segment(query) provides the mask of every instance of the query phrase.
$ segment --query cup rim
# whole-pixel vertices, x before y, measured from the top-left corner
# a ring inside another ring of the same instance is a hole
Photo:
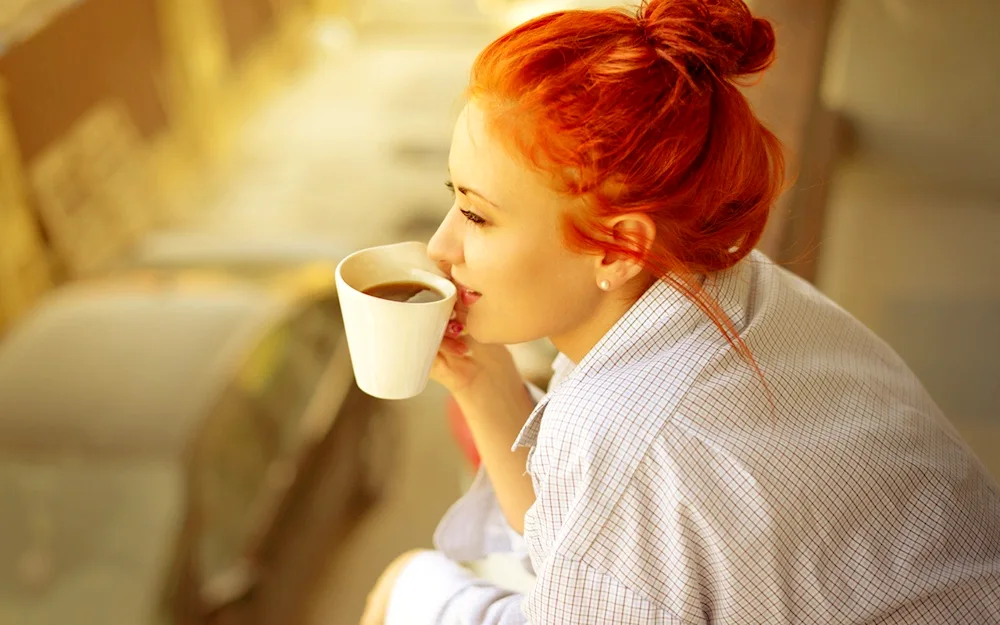
[[[362,254],[381,248],[392,247],[392,245],[372,247],[358,250],[342,259],[336,268],[335,273],[338,289],[342,284],[354,293],[365,298],[378,301],[388,305],[404,305],[410,307],[419,307],[438,306],[445,302],[454,301],[457,297],[457,286],[446,276],[436,274],[423,268],[416,267],[412,270],[426,275],[429,279],[414,279],[413,282],[422,282],[440,292],[442,291],[441,285],[446,285],[451,292],[441,293],[445,296],[440,300],[429,302],[416,302],[412,303],[386,299],[368,294],[352,285],[343,277],[342,269],[353,258]]]

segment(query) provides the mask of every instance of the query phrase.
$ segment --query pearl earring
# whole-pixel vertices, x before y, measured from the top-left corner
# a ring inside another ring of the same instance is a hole
[[[602,290],[607,291],[610,289],[610,282],[607,280],[602,280],[599,284],[599,288]]]

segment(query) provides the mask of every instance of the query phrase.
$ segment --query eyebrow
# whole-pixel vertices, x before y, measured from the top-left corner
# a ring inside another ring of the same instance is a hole
[[[488,204],[495,208],[500,209],[500,207],[481,193],[473,189],[460,185],[456,185],[450,181],[446,182],[446,184],[451,190],[456,190],[465,195],[469,195],[477,197]]]

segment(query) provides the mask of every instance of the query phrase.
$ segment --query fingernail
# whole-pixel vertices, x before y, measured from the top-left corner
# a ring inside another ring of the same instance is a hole
[[[464,329],[464,326],[460,323],[456,321],[451,321],[448,325],[447,330],[447,334],[450,336],[456,337],[460,335]]]

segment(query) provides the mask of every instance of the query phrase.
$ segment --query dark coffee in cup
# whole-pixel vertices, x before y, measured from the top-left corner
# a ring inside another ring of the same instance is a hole
[[[423,283],[408,281],[392,282],[375,285],[364,290],[365,294],[382,299],[393,301],[411,303],[426,303],[438,301],[445,299],[444,294],[430,286]]]

